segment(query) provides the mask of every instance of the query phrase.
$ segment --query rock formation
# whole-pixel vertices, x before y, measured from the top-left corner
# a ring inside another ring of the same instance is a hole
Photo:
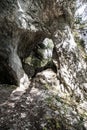
[[[78,45],[75,41],[74,34],[74,18],[76,1],[74,0],[26,0],[1,0],[0,3],[0,84],[1,82],[0,91],[0,101],[1,99],[0,108],[0,130],[37,130],[87,130],[87,92],[87,64],[86,55],[82,49]],[[5,93],[7,93],[9,92],[8,97]],[[4,96],[6,95],[6,99]]]

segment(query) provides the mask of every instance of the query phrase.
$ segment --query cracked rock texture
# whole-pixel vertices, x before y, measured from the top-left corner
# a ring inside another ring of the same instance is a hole
[[[83,55],[83,51],[77,44],[74,39],[73,32],[74,17],[76,1],[74,0],[37,0],[1,0],[0,3],[0,130],[87,130],[87,61]]]

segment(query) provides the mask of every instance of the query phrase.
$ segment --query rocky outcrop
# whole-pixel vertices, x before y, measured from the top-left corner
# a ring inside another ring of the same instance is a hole
[[[86,75],[87,68],[87,64],[86,60],[83,56],[83,52],[77,45],[74,39],[73,32],[74,13],[75,1],[71,1],[67,0],[63,1],[53,0],[24,0],[16,0],[12,1],[8,0],[1,0],[0,5],[1,5],[0,10],[0,46],[0,82],[9,85],[1,85],[0,92],[7,93],[8,98],[4,98],[5,94],[0,94],[2,101],[0,104],[0,129],[17,130],[15,129],[28,130],[86,130],[87,128],[87,109],[86,111],[87,103],[86,93],[87,89],[87,73]],[[10,86],[13,91],[9,90]],[[10,85],[15,85],[16,87],[12,86]],[[5,89],[5,91],[2,90]]]

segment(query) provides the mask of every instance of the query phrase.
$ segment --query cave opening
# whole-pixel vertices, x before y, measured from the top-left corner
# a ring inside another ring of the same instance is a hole
[[[7,62],[2,63],[4,62],[0,62],[0,84],[4,84],[13,85],[19,85],[17,83],[17,79],[15,74],[13,73],[11,69],[6,63]]]

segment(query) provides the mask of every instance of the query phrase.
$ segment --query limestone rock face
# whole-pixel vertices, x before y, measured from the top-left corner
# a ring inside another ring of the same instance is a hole
[[[0,129],[3,130],[5,129],[10,130],[65,130],[87,130],[87,68],[87,63],[86,58],[84,58],[82,50],[78,46],[74,39],[73,32],[73,27],[75,8],[75,1],[67,0],[13,0],[1,0],[0,3],[0,85],[0,101]],[[11,90],[9,92],[10,86]],[[5,94],[7,94],[5,99]],[[13,85],[16,87],[11,86]]]

